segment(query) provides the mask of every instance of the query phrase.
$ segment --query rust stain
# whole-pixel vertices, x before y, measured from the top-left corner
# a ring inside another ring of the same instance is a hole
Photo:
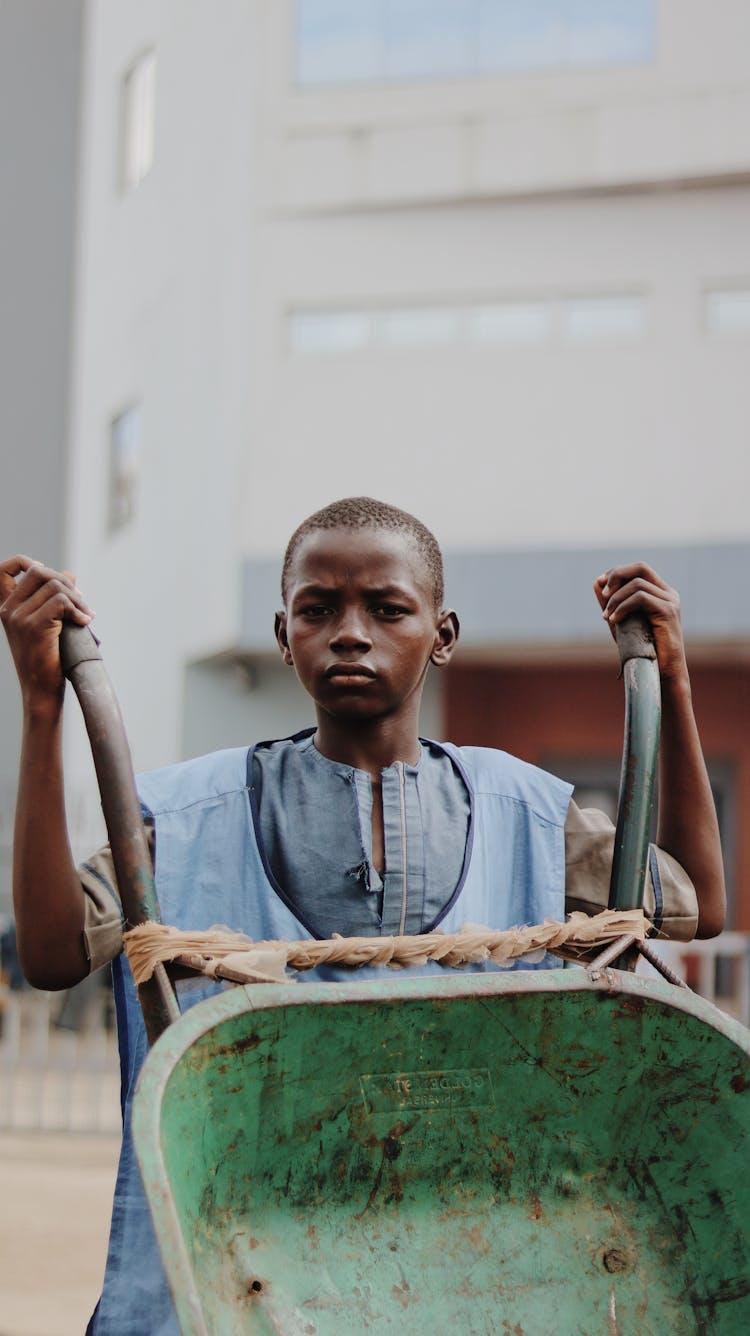
[[[619,999],[618,1004],[612,1008],[611,1014],[613,1019],[629,1019],[642,1013],[643,1009],[643,1002],[641,998],[638,997],[634,998],[623,998]]]
[[[394,1162],[400,1156],[402,1148],[399,1140],[420,1121],[420,1115],[416,1114],[407,1124],[399,1119],[382,1139],[371,1135],[364,1144],[371,1148],[379,1145],[381,1149],[381,1157],[368,1198],[363,1209],[353,1217],[360,1220],[372,1206],[376,1198],[382,1182],[386,1164]],[[390,1192],[386,1199],[387,1204],[399,1204],[403,1198],[403,1190],[398,1179],[395,1175],[390,1184]]]
[[[490,1245],[486,1240],[484,1236],[484,1231],[480,1225],[474,1225],[467,1233],[467,1238],[473,1249],[478,1252],[484,1255],[488,1254],[490,1250]]]
[[[401,1182],[395,1177],[391,1184],[390,1189],[385,1199],[386,1205],[399,1205],[403,1199],[404,1194]]]
[[[730,1084],[734,1092],[739,1094],[750,1088],[750,1081],[738,1073],[731,1079]]]
[[[241,1038],[239,1038],[230,1044],[222,1045],[215,1047],[209,1055],[209,1059],[213,1056],[217,1057],[224,1054],[234,1056],[257,1048],[262,1042],[260,1034],[255,1033]]]
[[[417,1297],[411,1291],[408,1283],[405,1279],[402,1285],[393,1285],[391,1291],[392,1294],[398,1303],[405,1309],[417,1302]]]

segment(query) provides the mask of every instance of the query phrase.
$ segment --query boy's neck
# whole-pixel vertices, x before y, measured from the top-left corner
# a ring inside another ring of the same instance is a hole
[[[420,755],[420,745],[416,720],[407,726],[402,719],[397,724],[387,720],[367,721],[360,724],[332,719],[326,716],[319,719],[313,741],[318,751],[330,760],[368,772],[374,778],[379,778],[381,771],[399,761],[416,766]]]

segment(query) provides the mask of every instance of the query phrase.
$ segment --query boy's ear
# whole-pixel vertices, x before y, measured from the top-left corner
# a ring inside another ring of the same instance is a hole
[[[274,627],[275,636],[281,652],[284,663],[289,666],[293,666],[293,661],[288,643],[286,625],[286,612],[280,611],[275,614]]]
[[[435,644],[430,659],[431,663],[436,666],[443,666],[447,664],[452,656],[460,634],[460,626],[457,614],[451,608],[441,612],[437,621]]]

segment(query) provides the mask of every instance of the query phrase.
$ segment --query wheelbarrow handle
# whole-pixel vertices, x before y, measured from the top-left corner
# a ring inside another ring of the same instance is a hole
[[[130,750],[118,702],[100,652],[98,641],[89,628],[65,622],[61,630],[60,641],[61,666],[79,701],[90,743],[123,911],[128,926],[160,919],[152,862],[136,787]],[[179,1012],[171,986],[162,977],[153,988],[141,986],[139,994],[149,1037],[151,1042]]]
[[[610,884],[609,907],[620,910],[642,908],[649,848],[649,834],[659,743],[661,708],[658,662],[650,625],[644,616],[635,613],[617,625],[616,636],[625,690],[625,725],[613,863]]]
[[[632,614],[616,625],[616,642],[621,664],[624,669],[626,663],[632,659],[656,660],[657,656],[651,627],[647,618],[641,614]]]
[[[64,674],[70,680],[74,669],[82,663],[102,660],[98,639],[90,628],[65,621],[62,625],[59,644],[61,666]]]

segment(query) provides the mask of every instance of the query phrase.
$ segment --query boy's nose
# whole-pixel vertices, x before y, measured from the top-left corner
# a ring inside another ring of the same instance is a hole
[[[359,647],[369,648],[371,641],[365,627],[360,613],[353,609],[347,611],[343,609],[333,629],[330,642],[331,648],[344,648]]]

